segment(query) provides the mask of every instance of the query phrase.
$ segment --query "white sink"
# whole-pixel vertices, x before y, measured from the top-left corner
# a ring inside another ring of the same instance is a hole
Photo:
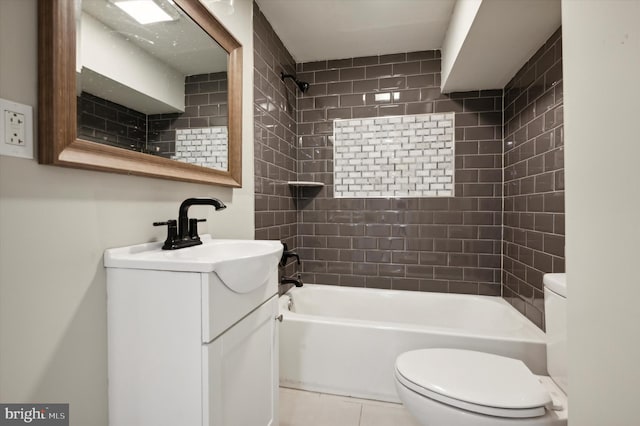
[[[265,284],[268,279],[273,267],[281,258],[283,247],[279,241],[256,240],[241,240],[213,239],[208,235],[204,235],[200,237],[204,244],[176,250],[161,250],[162,243],[149,243],[120,248],[106,250],[104,258],[105,267],[135,269],[192,272],[214,272],[228,288],[238,293],[247,293]]]

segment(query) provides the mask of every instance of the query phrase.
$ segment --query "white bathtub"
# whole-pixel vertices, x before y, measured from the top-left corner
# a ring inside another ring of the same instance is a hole
[[[354,288],[306,284],[300,288],[294,288],[280,298],[280,311],[283,315],[280,331],[280,385],[314,391],[394,402],[398,402],[393,381],[393,370],[396,357],[403,352],[420,348],[441,347],[470,349],[489,352],[522,360],[536,374],[547,374],[544,333],[504,300],[497,297]]]

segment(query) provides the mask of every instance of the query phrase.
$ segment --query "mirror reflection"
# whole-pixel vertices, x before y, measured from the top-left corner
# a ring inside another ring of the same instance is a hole
[[[76,65],[78,113],[77,120],[78,138],[177,160],[183,162],[220,170],[228,171],[228,125],[227,52],[220,46],[170,0],[81,0],[81,12],[77,21],[77,52]]]

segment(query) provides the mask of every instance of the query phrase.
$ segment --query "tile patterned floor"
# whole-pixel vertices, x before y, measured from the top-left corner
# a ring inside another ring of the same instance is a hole
[[[398,404],[338,396],[285,388],[280,388],[280,426],[419,426],[402,405]]]

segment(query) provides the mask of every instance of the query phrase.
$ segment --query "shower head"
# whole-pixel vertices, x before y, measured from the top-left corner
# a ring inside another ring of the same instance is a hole
[[[295,76],[290,74],[286,74],[283,72],[281,72],[281,80],[284,81],[286,77],[287,78],[291,78],[293,80],[300,90],[303,93],[307,92],[309,88],[309,83],[302,81],[298,80]]]
[[[299,88],[303,93],[307,92],[310,86],[309,87],[309,83],[302,81],[295,80],[296,83]]]

